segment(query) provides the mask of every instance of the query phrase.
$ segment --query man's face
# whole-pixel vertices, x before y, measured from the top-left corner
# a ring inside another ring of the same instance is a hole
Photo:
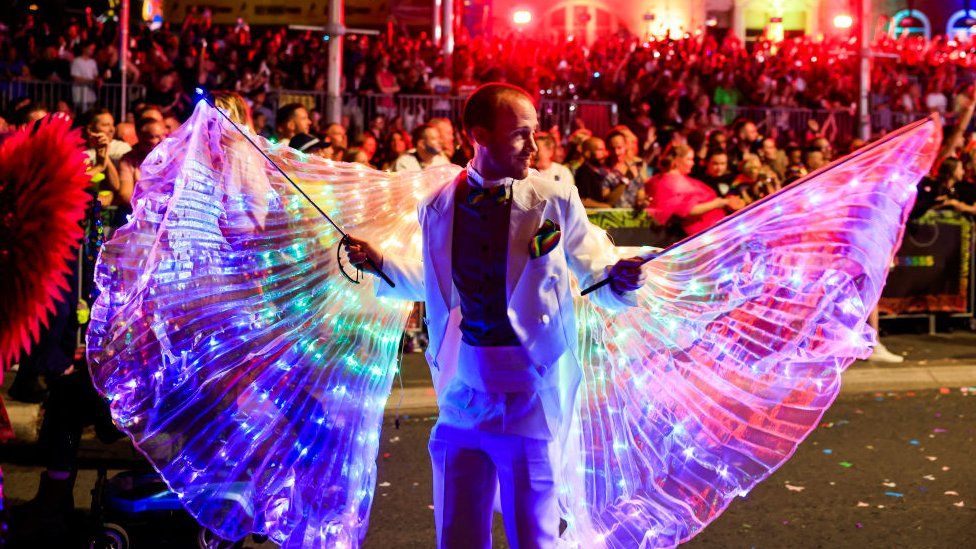
[[[435,126],[439,131],[444,150],[453,153],[455,146],[455,135],[453,126],[447,120],[438,120],[435,124]]]
[[[516,179],[524,179],[528,174],[531,156],[538,150],[534,137],[534,132],[539,125],[535,108],[529,100],[523,97],[510,97],[501,104],[492,128],[475,127],[475,141],[484,148],[484,152],[487,156],[486,163],[497,177],[510,177]]]
[[[300,108],[296,110],[291,122],[289,121],[288,126],[294,135],[308,133],[311,126],[311,120],[307,110],[303,108]]]
[[[821,151],[825,161],[832,159],[832,147],[827,139],[822,138],[818,138],[813,142],[814,147]]]
[[[591,164],[602,164],[605,159],[607,158],[608,154],[605,143],[602,139],[596,139],[584,146],[584,156]]]
[[[751,123],[746,123],[742,128],[740,135],[740,139],[745,143],[754,143],[758,137],[758,130],[755,124]]]
[[[167,134],[165,127],[161,122],[154,122],[143,125],[138,134],[139,144],[143,149],[147,151],[151,150],[163,140]]]
[[[706,167],[706,174],[710,177],[721,177],[727,173],[728,165],[728,157],[724,154],[716,154],[709,157]]]
[[[83,56],[88,57],[93,57],[93,56],[95,52],[95,47],[92,43],[83,47]]]
[[[823,153],[819,151],[812,151],[806,154],[806,166],[809,171],[815,170],[821,167],[825,164]]]
[[[765,158],[766,158],[771,160],[776,158],[777,152],[775,141],[771,139],[764,139],[762,147],[762,152]]]
[[[104,113],[98,115],[93,119],[89,130],[93,133],[97,133],[105,135],[107,138],[112,139],[115,133],[114,117],[110,114]]]
[[[626,139],[622,136],[614,136],[610,141],[610,146],[614,156],[619,161],[621,161],[627,157],[629,148]]]
[[[433,156],[439,154],[442,150],[441,132],[435,128],[426,128],[423,133],[423,139],[417,145],[418,150],[421,150],[428,155]]]
[[[345,148],[347,147],[346,136],[346,132],[345,128],[339,125],[331,125],[327,131],[327,136],[334,145],[338,147]]]

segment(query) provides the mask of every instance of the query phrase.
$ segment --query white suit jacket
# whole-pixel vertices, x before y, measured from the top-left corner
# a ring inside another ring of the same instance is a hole
[[[574,398],[579,379],[579,365],[576,359],[577,337],[570,271],[576,274],[581,288],[604,277],[617,258],[605,232],[589,222],[575,187],[551,181],[532,170],[527,178],[513,183],[506,279],[508,302],[507,313],[513,329],[536,367],[542,370],[554,366],[564,354],[572,358],[573,374],[570,378],[563,376],[560,383],[564,398]],[[455,193],[462,174],[418,204],[418,217],[422,232],[422,258],[384,257],[383,269],[397,285],[393,288],[376,280],[378,296],[425,302],[429,344],[426,352],[436,391],[440,394],[456,373],[459,346],[461,337],[459,299],[452,277],[452,241]],[[547,218],[559,224],[562,235],[557,245],[549,254],[533,259],[529,255],[530,241]],[[618,295],[608,285],[590,295],[600,306],[616,309],[636,305],[634,293]]]

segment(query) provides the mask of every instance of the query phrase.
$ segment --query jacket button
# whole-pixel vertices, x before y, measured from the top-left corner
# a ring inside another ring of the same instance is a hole
[[[543,324],[547,324],[550,322],[550,318],[548,314],[542,314],[539,318],[540,323]]]

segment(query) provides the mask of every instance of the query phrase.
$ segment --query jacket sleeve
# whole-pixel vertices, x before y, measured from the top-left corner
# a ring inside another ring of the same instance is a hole
[[[374,281],[377,297],[414,301],[425,301],[423,262],[418,258],[398,258],[388,255],[384,257],[382,269],[394,281],[395,287],[390,287],[387,283],[377,276]]]
[[[609,273],[610,267],[618,261],[614,251],[614,246],[604,231],[589,221],[576,188],[569,190],[563,231],[567,256],[570,266],[578,278],[581,288],[586,287],[606,277]],[[588,295],[598,306],[613,310],[618,310],[637,305],[636,292],[627,292],[619,295],[609,284]]]

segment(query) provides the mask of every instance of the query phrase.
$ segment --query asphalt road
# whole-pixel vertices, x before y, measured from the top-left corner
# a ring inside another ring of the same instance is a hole
[[[976,546],[976,391],[954,389],[841,396],[827,414],[822,424],[783,468],[757,487],[747,498],[738,501],[687,546],[692,547],[944,547],[948,548]],[[367,549],[432,547],[434,539],[430,473],[426,444],[433,416],[406,418],[397,432],[391,421],[384,428],[378,467],[378,479],[370,529],[364,544]],[[124,468],[136,463],[123,441],[107,448],[87,441],[83,452],[84,466],[75,491],[80,518],[84,515],[97,463]],[[32,496],[41,468],[31,463],[28,452],[3,465],[8,505]],[[188,547],[192,543],[190,527],[184,533],[172,523],[153,526],[168,529],[170,543],[141,544],[135,547]],[[507,547],[500,521],[496,516],[495,547]],[[273,543],[246,543],[251,547],[274,547]]]

